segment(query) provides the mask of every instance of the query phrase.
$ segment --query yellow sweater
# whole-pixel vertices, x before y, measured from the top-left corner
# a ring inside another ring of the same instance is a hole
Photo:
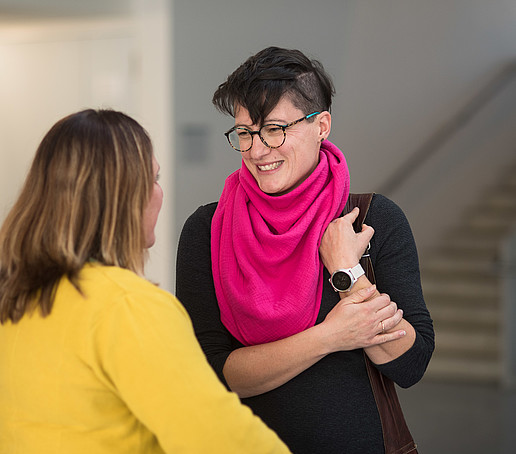
[[[114,267],[96,265],[86,265],[81,274],[81,286],[84,296],[80,295],[67,279],[62,279],[51,314],[43,319],[38,312],[24,316],[19,323],[0,325],[0,454],[70,454],[255,453],[260,454],[289,452],[277,436],[243,405],[235,394],[227,392],[208,364],[195,338],[189,317],[175,297],[129,271]]]

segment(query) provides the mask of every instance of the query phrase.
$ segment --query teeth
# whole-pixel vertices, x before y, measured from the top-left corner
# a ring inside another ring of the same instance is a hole
[[[279,161],[274,163],[262,166],[258,166],[258,168],[262,171],[266,171],[273,170],[279,167],[282,163],[282,161]]]

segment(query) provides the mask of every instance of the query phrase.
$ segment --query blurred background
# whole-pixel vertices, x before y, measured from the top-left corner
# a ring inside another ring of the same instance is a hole
[[[424,295],[435,322],[437,349],[426,376],[418,386],[398,392],[421,454],[464,453],[513,453],[516,442],[516,223],[516,0],[263,0],[257,3],[227,0],[0,0],[0,222],[16,197],[38,143],[51,126],[64,115],[88,107],[110,107],[127,112],[141,122],[151,134],[162,170],[162,183],[166,197],[146,274],[170,291],[174,291],[175,251],[183,222],[198,206],[218,199],[226,176],[240,166],[240,156],[229,147],[222,133],[232,125],[232,119],[220,115],[211,105],[211,96],[219,84],[249,56],[270,45],[296,48],[321,61],[334,79],[337,92],[332,113],[333,127],[330,139],[344,151],[351,171],[352,192],[381,192],[396,201],[407,214],[419,246]]]

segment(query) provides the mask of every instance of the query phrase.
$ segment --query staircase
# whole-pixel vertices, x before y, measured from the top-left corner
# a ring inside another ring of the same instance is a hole
[[[426,374],[426,378],[466,382],[500,383],[502,377],[501,338],[502,317],[501,306],[500,253],[503,241],[516,225],[516,162],[484,196],[462,216],[458,215],[457,226],[444,237],[438,250],[428,251],[421,262],[422,284],[426,302],[434,322],[436,337],[436,349]]]

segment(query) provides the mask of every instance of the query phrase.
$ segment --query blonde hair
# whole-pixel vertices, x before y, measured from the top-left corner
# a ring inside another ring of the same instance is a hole
[[[134,120],[121,112],[89,109],[67,116],[54,125],[41,142],[19,197],[9,213],[0,231],[0,322],[18,322],[28,310],[39,306],[43,317],[51,312],[57,283],[65,275],[80,292],[79,273],[86,262],[92,260],[142,273],[145,256],[145,243],[143,227],[143,211],[150,197],[153,183],[152,160],[152,144],[146,131]]]

